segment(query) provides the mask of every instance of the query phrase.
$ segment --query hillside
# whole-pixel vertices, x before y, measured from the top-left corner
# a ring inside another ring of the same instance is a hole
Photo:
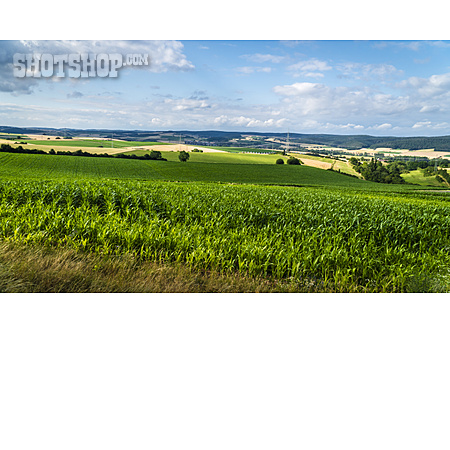
[[[253,145],[263,148],[271,148],[274,144],[274,140],[278,142],[274,148],[286,142],[287,132],[241,132],[210,130],[168,130],[162,131],[128,130],[83,129],[62,128],[20,127],[0,126],[0,133],[9,133],[18,135],[31,134],[50,135],[64,137],[88,137],[109,139],[114,138],[128,141],[177,142],[181,139],[185,143],[196,145],[215,145],[237,147]],[[432,148],[438,151],[450,151],[450,136],[429,136],[409,137],[387,136],[355,135],[309,134],[290,132],[290,145],[311,144],[322,145],[341,148],[353,149],[385,147],[413,150],[427,148]]]

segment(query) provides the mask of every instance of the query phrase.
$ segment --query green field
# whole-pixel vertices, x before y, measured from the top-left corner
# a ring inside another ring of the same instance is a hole
[[[186,163],[175,161],[151,161],[110,158],[0,153],[0,240],[29,247],[73,250],[85,254],[102,255],[106,258],[129,254],[137,260],[157,262],[161,264],[182,264],[202,275],[210,271],[244,277],[264,277],[272,283],[294,283],[300,291],[329,292],[447,292],[450,288],[450,197],[447,193],[426,192],[426,187],[409,185],[382,185],[311,167],[259,163],[258,155],[224,155],[237,158],[233,163],[219,154],[191,154],[192,159]],[[255,157],[252,163],[242,157]]]
[[[421,168],[417,170],[411,171],[408,173],[402,174],[402,178],[404,178],[406,182],[424,186],[447,187],[446,183],[441,182],[436,180],[435,176],[424,176],[424,172]]]
[[[277,150],[265,149],[260,149],[248,147],[230,147],[212,146],[208,146],[208,148],[225,151],[231,153],[263,153],[274,152]]]
[[[288,159],[280,155],[266,155],[252,154],[236,153],[214,152],[190,152],[189,162],[221,163],[240,164],[275,164],[275,161],[280,158]],[[162,153],[163,157],[170,161],[179,161],[178,156],[178,152],[170,151],[163,151]],[[148,150],[129,150],[122,153],[131,154],[135,154],[141,156],[151,152]]]
[[[35,155],[0,153],[0,177],[7,178],[24,177],[28,179],[128,179],[191,182],[197,181],[206,182],[311,186],[334,188],[349,188],[359,190],[367,190],[403,192],[418,189],[430,189],[439,184],[428,186],[424,183],[415,183],[421,186],[374,183],[332,172],[304,165],[300,166],[278,165],[274,163],[278,157],[274,155],[249,155],[218,153],[191,153],[188,163],[180,163],[177,152],[161,152],[169,161],[149,161],[94,157],[53,155]],[[137,150],[129,153],[144,154],[149,152]],[[434,177],[422,178],[431,182]]]
[[[182,184],[132,181],[16,181],[3,181],[0,185],[0,238],[33,245],[60,247],[106,255],[131,254],[138,258],[162,262],[181,262],[196,270],[216,269],[222,272],[238,272],[245,276],[261,276],[279,279],[295,278],[300,283],[338,292],[394,292],[448,289],[448,269],[450,261],[450,198],[419,194],[398,194],[321,190],[306,188],[220,185],[196,183]]]
[[[386,187],[370,183],[370,188],[365,181],[310,167],[269,164],[260,164],[210,163],[190,161],[184,164],[178,161],[150,161],[109,158],[50,155],[35,155],[0,153],[0,177],[6,178],[47,179],[69,179],[73,180],[85,178],[92,179],[128,179],[174,181],[192,181],[255,184],[280,184],[285,185],[353,187],[357,189],[377,188],[386,189]]]

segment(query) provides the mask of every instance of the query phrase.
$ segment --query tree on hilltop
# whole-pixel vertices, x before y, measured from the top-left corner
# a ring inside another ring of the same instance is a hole
[[[184,151],[180,151],[179,154],[179,160],[182,162],[186,162],[189,158],[190,156],[188,152]]]

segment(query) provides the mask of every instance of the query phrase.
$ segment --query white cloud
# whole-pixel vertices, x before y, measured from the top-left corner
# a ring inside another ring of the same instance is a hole
[[[241,74],[251,74],[257,72],[259,72],[270,73],[272,69],[270,68],[272,67],[261,67],[247,66],[243,66],[245,67],[240,67],[236,68],[236,71]]]
[[[149,54],[149,66],[129,66],[133,68],[139,67],[147,69],[154,72],[161,72],[193,69],[195,65],[188,61],[183,53],[183,44],[178,41],[149,40],[145,41],[119,40],[62,40],[58,41],[20,41],[24,48],[24,53],[50,53],[55,54],[78,53],[118,53],[123,55],[132,54]]]
[[[449,123],[445,122],[434,123],[429,120],[423,120],[425,121],[420,121],[415,123],[412,127],[412,129],[420,129],[422,128],[435,130],[448,129],[449,125]]]
[[[418,122],[413,125],[412,128],[421,128],[430,126],[432,123],[429,121],[421,121],[423,122]]]
[[[347,62],[336,65],[336,69],[340,72],[346,77],[351,77],[357,79],[367,79],[372,78],[385,79],[383,78],[400,75],[404,72],[389,64],[366,64],[351,62]]]
[[[287,109],[291,114],[325,116],[323,115],[342,117],[365,117],[377,115],[390,115],[403,112],[412,107],[408,97],[396,96],[388,94],[381,94],[368,88],[358,89],[353,89],[341,86],[335,87],[330,87],[324,84],[318,83],[301,82],[288,85],[276,86],[272,89],[276,94],[280,95],[283,103]]]
[[[319,132],[334,133],[339,133],[343,132],[350,133],[355,133],[362,132],[360,131],[366,128],[363,125],[351,123],[344,124],[325,122],[320,122],[314,119],[304,119],[296,123],[296,126],[303,130],[307,132],[315,133]]]
[[[256,53],[257,54],[243,55],[241,57],[253,62],[260,63],[268,62],[275,63],[279,63],[283,62],[286,58],[285,56],[268,54],[264,54]]]
[[[382,49],[391,46],[396,46],[400,48],[404,48],[415,51],[418,51],[422,45],[423,45],[424,41],[380,41],[374,43],[372,47]]]
[[[210,108],[210,104],[205,101],[207,100],[189,99],[184,98],[177,100],[171,99],[167,99],[166,102],[173,104],[173,111],[180,111],[200,109]]]
[[[441,110],[441,108],[437,105],[426,105],[422,107],[419,112],[422,113],[428,113],[437,112]]]
[[[61,81],[61,78],[34,78],[30,77],[18,78],[13,76],[13,54],[18,53],[30,54],[49,53],[54,55],[74,53],[118,53],[124,56],[128,54],[149,54],[149,66],[129,66],[120,70],[131,70],[136,69],[154,72],[181,71],[191,70],[195,67],[186,57],[183,52],[183,44],[177,41],[89,41],[81,40],[41,41],[0,41],[0,91],[9,92],[14,95],[32,93],[34,88],[41,82],[52,82]]]
[[[326,61],[322,61],[314,58],[308,60],[300,61],[287,67],[288,71],[292,72],[293,76],[321,77],[323,77],[322,72],[327,71],[332,69]]]
[[[392,124],[388,123],[384,123],[380,125],[376,125],[372,127],[370,127],[376,130],[387,130],[392,128]]]
[[[397,84],[398,87],[403,88],[412,88],[416,94],[427,98],[439,96],[440,97],[445,94],[449,94],[450,88],[450,73],[446,73],[442,74],[432,75],[427,78],[411,77]]]
[[[325,85],[321,84],[306,82],[293,83],[292,85],[276,86],[273,89],[275,93],[285,96],[308,96],[312,94],[316,94],[320,93],[319,91],[323,92],[329,90]]]
[[[439,41],[426,41],[429,45],[442,48],[448,48],[450,47],[450,43],[449,42]]]
[[[414,51],[418,51],[420,48],[422,44],[421,42],[417,41],[414,41],[410,42],[403,42],[399,43],[400,46]]]
[[[287,119],[280,119],[276,120],[272,119],[263,120],[244,116],[236,116],[220,115],[222,116],[215,117],[213,121],[214,125],[229,126],[235,126],[267,128],[277,128],[282,127],[286,120]]]

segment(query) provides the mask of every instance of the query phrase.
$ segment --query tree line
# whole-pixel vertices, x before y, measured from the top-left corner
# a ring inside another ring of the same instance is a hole
[[[113,155],[105,153],[94,153],[86,152],[80,149],[75,151],[56,151],[52,149],[48,152],[38,149],[23,148],[22,146],[14,147],[8,144],[1,144],[0,148],[0,152],[28,154],[60,155],[93,157],[112,158],[132,159],[143,160],[154,160],[167,161],[167,159],[163,158],[161,152],[153,150],[149,153],[144,154],[142,157],[134,154],[119,153]]]
[[[396,161],[387,165],[383,165],[381,161],[376,160],[373,158],[368,162],[361,162],[353,156],[349,161],[355,171],[361,174],[365,180],[379,183],[400,184],[404,184],[405,180],[401,176],[400,169]]]
[[[401,174],[420,169],[424,169],[424,176],[430,176],[435,175],[439,180],[439,176],[450,184],[450,174],[444,169],[450,167],[450,160],[446,159],[438,159],[414,161],[412,160],[408,161],[396,160],[385,165],[380,161],[373,158],[369,161],[361,161],[354,157],[350,157],[349,162],[355,170],[362,175],[365,180],[381,183],[404,184],[405,180],[401,176]]]

